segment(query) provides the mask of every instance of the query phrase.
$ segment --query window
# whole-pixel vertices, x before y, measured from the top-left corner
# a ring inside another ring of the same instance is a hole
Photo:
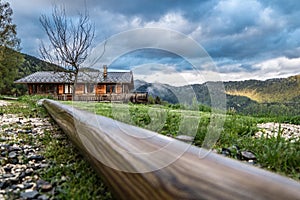
[[[94,84],[91,84],[89,83],[85,85],[85,93],[94,93]]]
[[[71,86],[68,84],[63,85],[65,86],[64,91],[65,94],[68,94],[72,93],[72,86]]]
[[[115,85],[107,85],[106,89],[106,93],[115,93]]]

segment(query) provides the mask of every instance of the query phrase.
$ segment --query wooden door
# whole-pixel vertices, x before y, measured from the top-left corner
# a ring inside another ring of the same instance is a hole
[[[106,85],[97,85],[96,90],[96,94],[106,94]]]
[[[63,93],[64,87],[63,85],[58,85],[58,94],[63,94],[64,92]]]

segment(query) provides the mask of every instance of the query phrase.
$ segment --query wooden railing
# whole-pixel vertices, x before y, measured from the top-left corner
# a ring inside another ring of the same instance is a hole
[[[300,199],[300,184],[294,180],[239,162],[191,145],[139,128],[127,125],[102,116],[96,116],[90,113],[78,110],[69,106],[50,100],[44,100],[43,104],[53,118],[92,164],[97,172],[103,177],[119,199],[224,199]]]
[[[96,102],[105,101],[114,102],[118,101],[123,102],[128,102],[130,101],[134,103],[147,103],[148,99],[148,94],[146,93],[125,93],[121,94],[98,94],[100,95],[92,94],[77,94],[73,100],[78,101],[98,101]],[[56,96],[57,100],[65,101],[66,100],[72,100],[72,94],[64,94]]]

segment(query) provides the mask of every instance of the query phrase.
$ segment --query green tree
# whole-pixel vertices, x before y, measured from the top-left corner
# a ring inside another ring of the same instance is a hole
[[[12,95],[13,94],[18,94],[18,90],[16,90],[14,82],[18,75],[18,67],[23,60],[23,56],[18,52],[14,50],[4,46],[0,46],[0,94]]]
[[[10,4],[7,2],[3,2],[0,0],[0,46],[3,46],[11,48],[19,51],[20,39],[17,38],[16,34],[16,25],[12,23],[12,16],[13,12],[11,8],[10,9]]]
[[[17,38],[16,31],[16,25],[12,23],[12,16],[13,12],[8,2],[3,2],[0,0],[0,94],[12,94],[16,92],[13,88],[13,82],[18,74],[18,66],[22,63],[23,59],[22,55],[16,51],[20,50],[20,39]]]

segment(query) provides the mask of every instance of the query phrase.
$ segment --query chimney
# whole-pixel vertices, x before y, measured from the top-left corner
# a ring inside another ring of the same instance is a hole
[[[103,77],[106,78],[107,76],[107,65],[103,65]]]

